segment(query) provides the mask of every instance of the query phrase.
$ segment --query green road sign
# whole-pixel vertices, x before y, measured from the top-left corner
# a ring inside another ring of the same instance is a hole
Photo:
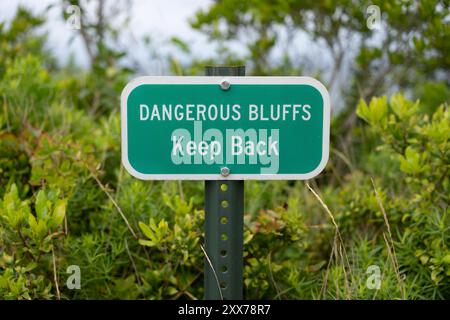
[[[130,82],[122,92],[121,102],[122,150],[122,163],[129,173],[138,178],[146,180],[208,180],[229,179],[233,180],[252,179],[256,180],[309,179],[320,173],[325,167],[329,153],[330,102],[326,88],[317,80],[307,77],[141,77]]]

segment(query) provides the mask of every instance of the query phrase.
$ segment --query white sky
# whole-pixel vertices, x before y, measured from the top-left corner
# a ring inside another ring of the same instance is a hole
[[[198,58],[215,57],[216,45],[210,43],[204,35],[192,29],[188,21],[198,10],[207,8],[212,4],[213,0],[132,0],[132,6],[130,26],[132,37],[127,32],[120,43],[128,49],[129,55],[139,62],[141,70],[138,74],[155,75],[168,75],[167,60],[151,58],[149,50],[139,41],[145,35],[150,36],[152,43],[150,47],[161,55],[171,54],[183,62],[187,58],[180,52],[174,51],[174,47],[167,44],[167,40],[174,36],[178,37],[189,44],[192,56]],[[88,66],[88,58],[84,47],[77,30],[70,29],[62,18],[61,7],[61,0],[0,0],[0,22],[9,21],[14,15],[19,4],[29,8],[36,13],[45,13],[47,17],[47,22],[43,30],[48,33],[48,46],[59,60],[63,64],[73,57],[77,65]],[[271,57],[279,60],[286,51],[304,64],[307,68],[304,75],[314,76],[318,66],[326,70],[330,68],[330,59],[324,54],[320,43],[315,43],[300,31],[294,39],[281,41]],[[244,53],[244,47],[235,40],[229,43],[231,50],[240,54]],[[331,88],[330,95],[339,97],[338,91]],[[45,9],[51,4],[58,5],[50,10]],[[243,36],[251,38],[251,33]],[[73,42],[68,41],[76,35]]]
[[[154,43],[162,43],[172,36],[176,36],[191,44],[192,53],[198,57],[204,57],[213,54],[214,48],[208,44],[205,36],[192,29],[188,22],[188,18],[193,17],[196,11],[202,8],[207,8],[213,0],[134,0],[131,15],[130,27],[135,38],[139,39],[145,35],[149,35]],[[86,65],[88,60],[82,43],[78,36],[70,45],[69,40],[77,31],[68,28],[62,18],[61,7],[56,7],[46,12],[47,6],[51,4],[61,5],[61,1],[57,0],[0,0],[0,21],[8,21],[13,17],[19,5],[23,5],[36,13],[47,13],[47,23],[43,30],[49,33],[48,45],[59,59],[65,63],[72,53],[76,62],[81,65]],[[137,48],[137,55],[146,55],[146,52],[140,52],[144,48]],[[152,70],[156,73],[163,72],[160,70]],[[140,61],[147,57],[140,57]]]

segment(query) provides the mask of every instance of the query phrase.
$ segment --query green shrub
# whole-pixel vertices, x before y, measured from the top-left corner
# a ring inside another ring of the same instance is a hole
[[[52,268],[50,255],[57,243],[56,239],[63,235],[62,225],[65,217],[67,201],[59,198],[59,190],[39,191],[34,199],[20,200],[17,188],[14,183],[0,202],[0,246],[2,254],[0,261],[0,293],[2,297],[9,299],[25,299],[50,298],[54,295],[51,290]]]
[[[424,285],[424,296],[449,296],[450,280],[449,250],[448,245],[450,238],[450,224],[448,220],[450,196],[449,174],[450,164],[450,145],[449,141],[450,123],[450,113],[447,105],[440,105],[430,118],[425,109],[418,101],[414,103],[405,99],[400,93],[391,97],[389,105],[386,99],[373,99],[368,107],[362,100],[358,107],[358,114],[370,124],[373,131],[380,136],[384,143],[377,149],[387,154],[396,161],[399,168],[396,185],[390,188],[394,190],[395,199],[388,202],[395,204],[397,209],[392,212],[391,219],[396,222],[395,229],[398,233],[396,242],[399,259],[404,259],[404,263],[400,262],[401,268],[407,277],[416,277],[433,285],[429,287]]]
[[[204,183],[188,181],[139,181],[128,174],[120,164],[120,129],[119,96],[130,70],[110,65],[85,71],[54,67],[41,42],[23,30],[41,22],[20,11],[16,22],[8,29],[0,26],[0,299],[200,299],[204,296],[203,282],[204,256],[202,252],[204,215]],[[400,93],[389,97],[375,97],[367,104],[361,100],[356,111],[360,119],[350,132],[348,150],[338,150],[339,133],[332,136],[330,160],[325,172],[314,181],[245,181],[244,251],[244,288],[246,299],[450,299],[450,290],[449,155],[450,114],[448,104],[436,105],[448,99],[448,86],[442,82],[427,84],[417,91],[425,99],[413,103]],[[81,273],[81,290],[71,289],[66,285],[68,266],[79,265]],[[369,288],[372,267],[380,269],[380,289]],[[332,132],[338,132],[343,123],[337,120],[332,123]],[[338,167],[341,161],[347,168]]]

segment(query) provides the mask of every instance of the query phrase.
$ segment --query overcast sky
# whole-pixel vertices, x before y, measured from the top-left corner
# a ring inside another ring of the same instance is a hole
[[[192,29],[188,21],[198,10],[207,8],[212,4],[213,0],[132,0],[132,10],[129,15],[131,19],[129,29],[125,33],[121,43],[128,51],[130,56],[140,64],[138,75],[169,75],[167,60],[151,57],[148,48],[144,46],[141,40],[144,35],[150,36],[152,43],[151,47],[161,55],[171,54],[183,62],[190,58],[174,50],[174,46],[168,45],[168,41],[173,35],[190,44],[191,56],[198,58],[215,57],[216,46],[207,40],[206,36]],[[9,21],[14,15],[19,5],[30,8],[33,12],[47,15],[47,22],[43,31],[48,33],[48,45],[59,60],[63,64],[72,57],[79,66],[87,66],[89,60],[77,30],[70,29],[62,17],[61,0],[0,0],[0,22]],[[319,66],[327,77],[327,70],[331,70],[330,58],[324,54],[322,43],[313,41],[303,32],[298,32],[293,39],[284,38],[282,31],[279,36],[279,42],[272,54],[272,58],[279,61],[286,52],[295,57],[294,61],[301,61],[305,69],[303,75],[314,76]],[[237,41],[229,42],[230,49],[240,54],[245,53],[245,47]],[[340,100],[339,92],[330,88],[330,94]],[[52,10],[45,10],[49,4],[58,4]],[[69,44],[70,38],[76,39]],[[128,32],[132,32],[132,37]]]
[[[191,55],[197,58],[205,58],[215,56],[216,46],[207,40],[206,36],[192,29],[189,24],[188,19],[193,17],[198,10],[205,9],[212,4],[214,0],[132,0],[132,6],[130,26],[126,31],[121,43],[129,52],[134,59],[144,66],[145,71],[157,75],[167,73],[161,63],[154,59],[150,58],[148,48],[144,46],[141,40],[144,35],[150,36],[154,48],[158,50],[158,54],[172,54],[182,61],[184,56],[179,52],[174,52],[174,47],[167,44],[168,40],[174,35],[189,44],[191,51]],[[88,58],[77,30],[69,29],[62,17],[61,0],[0,0],[0,21],[8,21],[13,17],[19,5],[24,5],[36,13],[46,14],[47,22],[43,29],[48,33],[49,40],[48,45],[63,64],[72,56],[78,64],[84,66],[88,65]],[[286,52],[302,60],[305,65],[312,65],[312,61],[307,61],[312,57],[320,57],[322,67],[326,67],[327,60],[322,54],[320,46],[309,39],[304,32],[298,32],[293,40],[285,38],[282,31],[279,36],[279,43],[272,53],[272,58],[279,61]],[[245,54],[245,45],[236,41],[229,41],[229,45],[231,50],[240,54]],[[51,4],[59,5],[49,10],[45,9]],[[305,56],[303,51],[306,47],[310,57]],[[89,10],[95,11],[95,7],[90,6]],[[70,38],[76,39],[69,44]],[[132,32],[132,37],[128,36],[128,32]],[[145,64],[154,61],[150,66]],[[313,70],[304,70],[309,73]]]
[[[194,30],[189,26],[188,19],[194,15],[196,11],[202,8],[206,8],[213,2],[210,0],[134,0],[131,15],[130,27],[136,39],[140,39],[143,35],[149,35],[154,43],[162,43],[172,36],[176,36],[188,42],[191,46],[194,55],[203,57],[213,54],[214,48],[207,44],[206,37]],[[68,28],[62,18],[61,13],[61,7],[46,11],[46,7],[51,4],[56,4],[60,5],[61,1],[57,0],[0,0],[0,21],[8,21],[13,17],[19,5],[29,8],[36,13],[46,13],[48,21],[44,29],[49,35],[49,45],[55,54],[64,64],[67,60],[72,52],[76,62],[81,65],[86,65],[88,61],[87,57],[80,39],[75,38],[76,40],[69,45],[69,40],[76,31]],[[138,54],[143,55],[142,48],[138,48]],[[157,68],[152,72],[157,73],[163,72]]]

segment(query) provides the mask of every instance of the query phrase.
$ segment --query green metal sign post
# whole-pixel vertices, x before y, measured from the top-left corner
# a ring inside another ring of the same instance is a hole
[[[231,180],[227,181],[215,180],[205,180],[205,247],[208,258],[205,263],[205,299],[210,300],[228,299],[241,300],[243,297],[243,227],[244,205],[244,180]],[[245,66],[237,67],[206,67],[206,76],[245,76]],[[231,172],[221,172],[224,174]]]
[[[243,299],[243,224],[244,180],[301,180],[313,178],[323,170],[328,160],[329,148],[330,102],[327,90],[319,81],[308,77],[245,77],[245,67],[206,67],[206,77],[141,77],[130,82],[124,89],[121,96],[122,164],[131,175],[144,180],[205,180],[205,250],[207,254],[205,265],[205,299]]]

